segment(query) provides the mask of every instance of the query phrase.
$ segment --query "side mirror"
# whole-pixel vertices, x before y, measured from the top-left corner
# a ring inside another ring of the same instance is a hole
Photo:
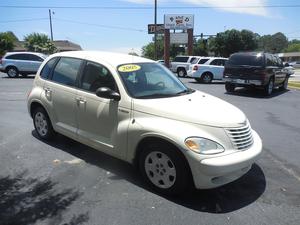
[[[285,67],[289,67],[290,66],[289,63],[285,63],[284,66]]]
[[[120,97],[119,93],[116,92],[107,87],[101,87],[96,90],[96,95],[99,97],[108,99],[112,99],[116,101],[120,101],[121,97]]]

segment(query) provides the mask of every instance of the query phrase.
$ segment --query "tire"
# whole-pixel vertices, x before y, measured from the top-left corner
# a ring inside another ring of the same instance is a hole
[[[195,78],[196,82],[201,83],[202,82],[201,78]]]
[[[234,92],[235,88],[235,85],[231,83],[227,82],[226,81],[225,86],[226,91],[230,93],[230,92]]]
[[[266,96],[270,96],[272,94],[274,87],[274,79],[272,78],[271,77],[268,83],[264,88],[264,93]]]
[[[39,137],[40,138],[44,140],[51,140],[54,136],[55,132],[52,126],[51,122],[47,113],[42,107],[39,107],[35,109],[33,113],[33,121],[35,129]]]
[[[178,70],[177,68],[177,73],[178,77],[185,77],[186,76],[186,72],[185,69],[181,68],[179,68]]]
[[[282,82],[282,87],[281,85],[280,90],[287,90],[288,88],[288,79],[289,79],[287,75],[283,83]]]
[[[177,149],[171,146],[165,144],[157,143],[152,143],[146,146],[145,146],[139,158],[139,168],[142,175],[144,179],[154,190],[163,194],[170,195],[177,195],[182,193],[187,188],[190,183],[190,171],[186,161],[184,157],[179,153]]]
[[[205,72],[207,73],[203,73],[201,76],[201,80],[202,82],[207,84],[212,82],[213,76],[211,73]]]
[[[19,76],[19,72],[17,68],[13,66],[8,66],[10,67],[7,67],[6,71],[7,75],[11,78],[17,78]]]

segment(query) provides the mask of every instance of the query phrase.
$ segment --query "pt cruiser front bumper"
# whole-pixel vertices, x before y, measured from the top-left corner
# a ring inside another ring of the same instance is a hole
[[[253,163],[255,162],[262,150],[262,142],[260,138],[256,132],[252,129],[253,141],[253,145],[249,149],[241,151],[237,150],[233,153],[223,156],[218,156],[210,158],[200,159],[196,154],[198,153],[188,154],[187,159],[189,163],[194,181],[195,187],[198,189],[207,189],[217,187],[231,182],[237,179],[246,173],[250,170]]]

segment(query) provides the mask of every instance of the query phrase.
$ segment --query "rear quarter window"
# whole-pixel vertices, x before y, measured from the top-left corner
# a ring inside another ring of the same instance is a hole
[[[43,68],[40,74],[40,78],[41,77],[44,79],[48,79],[50,76],[50,74],[58,58],[53,58],[47,62]]]

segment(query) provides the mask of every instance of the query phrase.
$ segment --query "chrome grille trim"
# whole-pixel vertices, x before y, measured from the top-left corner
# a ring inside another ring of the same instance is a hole
[[[232,128],[225,128],[226,132],[230,139],[234,147],[239,150],[245,150],[250,148],[253,144],[252,130],[249,123],[247,122],[245,126],[238,127]]]

